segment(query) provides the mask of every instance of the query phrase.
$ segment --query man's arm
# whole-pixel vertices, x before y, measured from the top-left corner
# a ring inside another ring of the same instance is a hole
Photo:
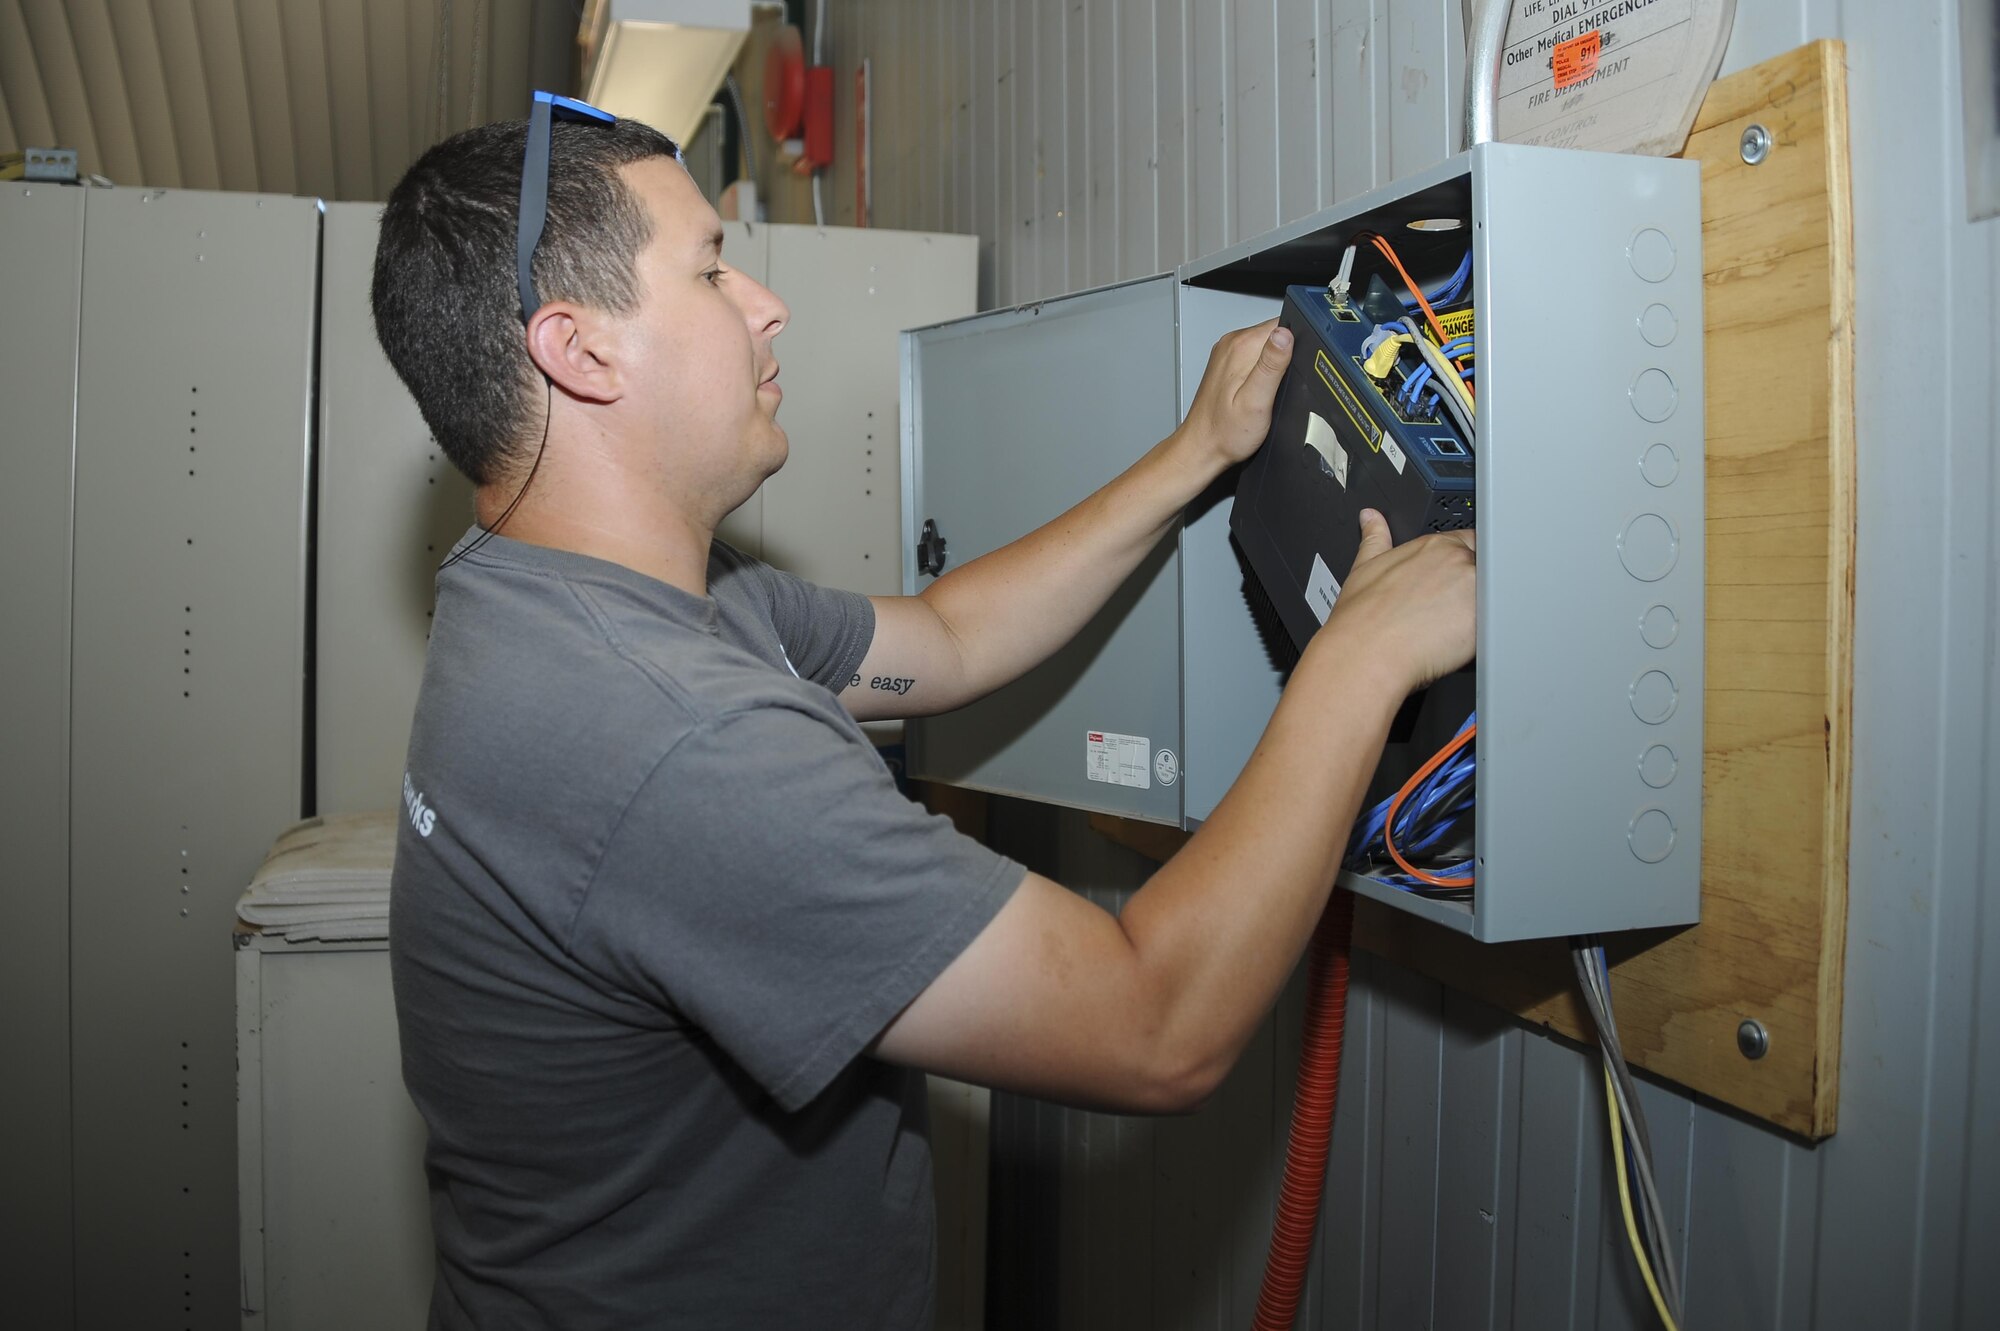
[[[1175,1112],[1195,1108],[1220,1083],[1291,974],[1325,903],[1392,717],[1406,693],[1470,659],[1473,639],[1472,533],[1426,537],[1391,550],[1385,521],[1370,513],[1359,558],[1333,614],[1304,654],[1259,745],[1238,781],[1191,841],[1134,896],[1118,918],[1032,873],[980,936],[884,1031],[874,1050],[883,1059],[972,1081],[1070,1102],[1138,1112]]]
[[[944,575],[917,597],[875,597],[876,633],[866,658],[839,700],[859,720],[930,715],[963,705],[1017,678],[1072,639],[1168,531],[1179,512],[1230,466],[1253,453],[1268,433],[1272,402],[1290,357],[1290,334],[1271,321],[1227,335],[1216,344],[1186,421],[1130,468],[1067,512],[1035,531]]]

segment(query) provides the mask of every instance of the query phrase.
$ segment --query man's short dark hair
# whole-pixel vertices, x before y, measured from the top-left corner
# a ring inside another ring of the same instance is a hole
[[[372,281],[372,310],[379,341],[445,455],[475,484],[488,484],[524,464],[530,427],[540,430],[540,374],[527,354],[516,278],[516,238],[526,121],[492,123],[453,136],[425,151],[393,190],[383,213]],[[652,237],[651,218],[618,173],[633,161],[677,155],[673,141],[642,123],[622,119],[610,127],[558,121],[552,125],[547,220],[532,266],[537,290],[544,301],[563,300],[623,314],[635,309],[639,296],[635,259]]]

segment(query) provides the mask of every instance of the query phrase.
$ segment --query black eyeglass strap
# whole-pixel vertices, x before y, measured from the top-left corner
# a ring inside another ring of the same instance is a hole
[[[532,275],[532,261],[546,223],[552,122],[556,115],[578,122],[610,126],[617,122],[613,115],[580,101],[538,90],[533,94],[523,163],[517,236],[517,278],[522,320],[525,325],[540,304]]]
[[[517,276],[522,320],[525,325],[539,305],[532,274],[532,261],[546,222],[551,128],[551,106],[545,94],[538,94],[532,103],[523,166],[517,236]]]

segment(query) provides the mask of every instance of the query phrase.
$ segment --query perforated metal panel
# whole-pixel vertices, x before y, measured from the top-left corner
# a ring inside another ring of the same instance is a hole
[[[86,217],[77,417],[70,916],[77,1323],[90,1327],[215,1327],[234,1317],[236,1302],[234,1035],[230,936],[234,903],[279,829],[298,816],[302,782],[305,520],[319,215],[315,201],[221,194],[117,190],[91,195]]]
[[[866,229],[775,225],[759,228],[769,243],[769,285],[792,308],[792,321],[776,343],[785,395],[779,418],[793,445],[785,466],[762,486],[763,559],[821,584],[878,595],[896,595],[902,590],[899,523],[898,336],[900,331],[970,314],[975,307],[977,245],[974,238]]]
[[[326,208],[321,282],[317,557],[316,714],[316,813],[361,812],[395,805],[428,635],[435,569],[473,520],[471,486],[440,451],[374,336],[368,298],[381,206],[372,204],[331,204]]]

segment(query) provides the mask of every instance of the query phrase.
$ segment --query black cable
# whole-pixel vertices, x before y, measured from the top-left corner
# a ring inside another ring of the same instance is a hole
[[[522,501],[537,473],[547,444],[552,413],[553,381],[544,375],[546,391],[544,431],[529,473],[511,502],[490,528],[484,528],[474,540],[461,549],[451,554],[439,567],[439,573],[476,551],[500,529]]]

